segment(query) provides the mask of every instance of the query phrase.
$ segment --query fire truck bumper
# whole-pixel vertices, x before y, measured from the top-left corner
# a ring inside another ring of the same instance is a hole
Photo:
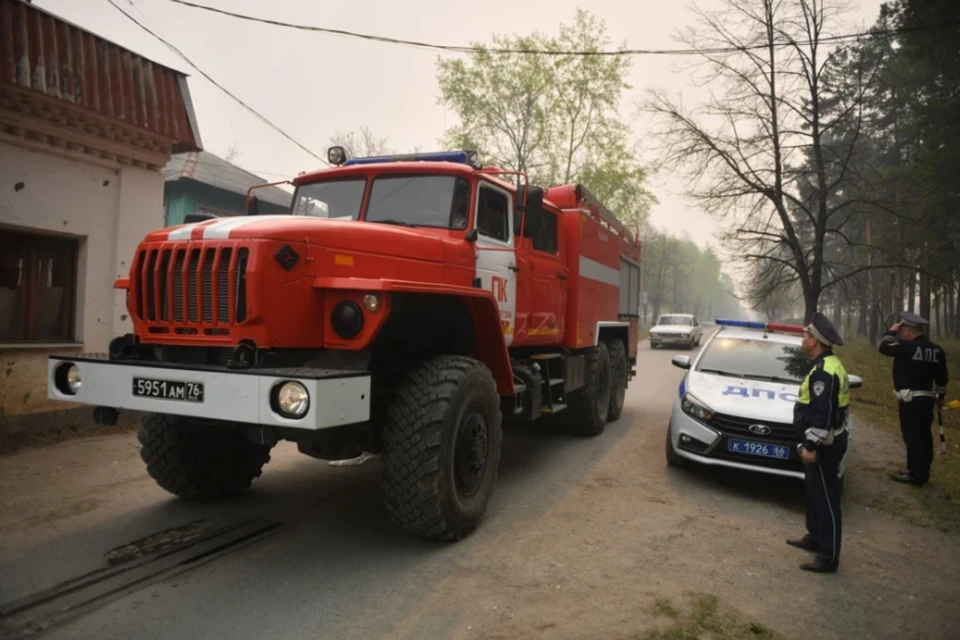
[[[369,419],[371,379],[369,373],[364,371],[317,369],[249,369],[239,370],[207,365],[197,366],[139,361],[110,360],[107,354],[84,354],[73,357],[52,355],[48,360],[48,399],[108,408],[168,414],[269,426],[315,430],[365,422]],[[299,402],[290,403],[290,397],[299,398]]]

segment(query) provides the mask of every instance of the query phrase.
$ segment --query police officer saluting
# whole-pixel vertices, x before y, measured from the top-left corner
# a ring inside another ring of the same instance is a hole
[[[843,346],[843,340],[827,318],[819,313],[815,313],[811,323],[805,328],[801,347],[803,353],[813,360],[810,371],[802,382],[798,399],[794,409],[794,425],[806,435],[800,449],[804,465],[807,504],[806,513],[807,534],[802,539],[786,541],[789,545],[818,553],[813,561],[800,565],[801,569],[821,573],[835,572],[838,568],[841,544],[842,523],[840,505],[838,471],[848,446],[847,421],[849,398],[849,381],[844,367],[832,350],[833,346]]]
[[[880,353],[894,358],[893,375],[895,394],[899,402],[899,417],[902,436],[907,450],[907,468],[891,478],[896,481],[921,486],[928,482],[933,458],[933,438],[931,429],[934,405],[943,405],[948,377],[946,354],[939,346],[930,341],[924,333],[927,320],[911,312],[901,312],[901,321],[891,327],[881,340],[879,348]]]

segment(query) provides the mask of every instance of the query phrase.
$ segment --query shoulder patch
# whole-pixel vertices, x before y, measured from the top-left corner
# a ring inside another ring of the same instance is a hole
[[[812,391],[816,396],[820,396],[823,392],[825,388],[824,382],[820,381],[815,381],[812,386]]]

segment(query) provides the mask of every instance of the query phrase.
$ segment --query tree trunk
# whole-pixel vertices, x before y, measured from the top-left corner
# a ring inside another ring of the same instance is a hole
[[[940,314],[941,304],[941,295],[939,291],[933,292],[933,316],[930,320],[930,326],[931,334],[935,335],[939,338],[941,334],[941,318]]]
[[[833,317],[833,325],[841,334],[841,338],[845,334],[843,326],[843,307],[845,303],[845,292],[841,287],[837,292],[836,300],[834,304]]]
[[[857,330],[857,334],[862,337],[867,337],[868,333],[868,325],[869,305],[867,299],[862,296],[859,301],[858,315]]]
[[[931,320],[930,314],[931,308],[931,289],[929,276],[921,272],[919,279],[920,300],[919,313],[921,316],[929,321]]]
[[[916,287],[917,274],[914,272],[910,272],[908,291],[907,310],[912,313],[915,312],[916,294],[917,294]]]
[[[960,292],[957,292],[954,316],[954,337],[960,340]]]

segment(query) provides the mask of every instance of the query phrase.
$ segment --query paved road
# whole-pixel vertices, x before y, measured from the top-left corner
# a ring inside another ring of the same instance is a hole
[[[916,538],[922,556],[905,557],[887,537],[903,535],[886,524],[853,516],[851,526],[879,532],[875,558],[864,551],[849,551],[850,576],[823,585],[819,576],[793,576],[802,555],[785,558],[783,536],[797,532],[803,517],[799,484],[751,475],[665,469],[662,443],[669,409],[681,372],[668,364],[677,351],[651,350],[642,343],[637,377],[631,384],[623,417],[598,438],[578,439],[531,429],[506,431],[500,479],[483,526],[457,545],[434,544],[406,537],[390,524],[377,495],[378,463],[358,468],[335,468],[300,455],[290,446],[280,447],[251,494],[228,504],[205,508],[176,501],[153,486],[130,453],[123,460],[85,461],[97,482],[64,499],[71,503],[100,500],[61,537],[42,537],[49,527],[39,516],[4,529],[1,602],[101,566],[106,551],[151,533],[211,515],[261,515],[284,523],[274,535],[160,584],[150,586],[52,631],[49,638],[296,638],[595,637],[645,628],[651,623],[640,600],[707,587],[771,626],[797,629],[812,606],[826,608],[822,637],[842,637],[849,624],[860,625],[868,637],[904,637],[905,611],[914,600],[944,608],[923,614],[928,637],[935,637],[955,609],[936,599],[951,577],[931,581],[944,557],[960,557],[960,547],[944,537]],[[903,584],[917,581],[898,596],[886,597],[893,575]],[[854,567],[885,567],[861,576]]]

